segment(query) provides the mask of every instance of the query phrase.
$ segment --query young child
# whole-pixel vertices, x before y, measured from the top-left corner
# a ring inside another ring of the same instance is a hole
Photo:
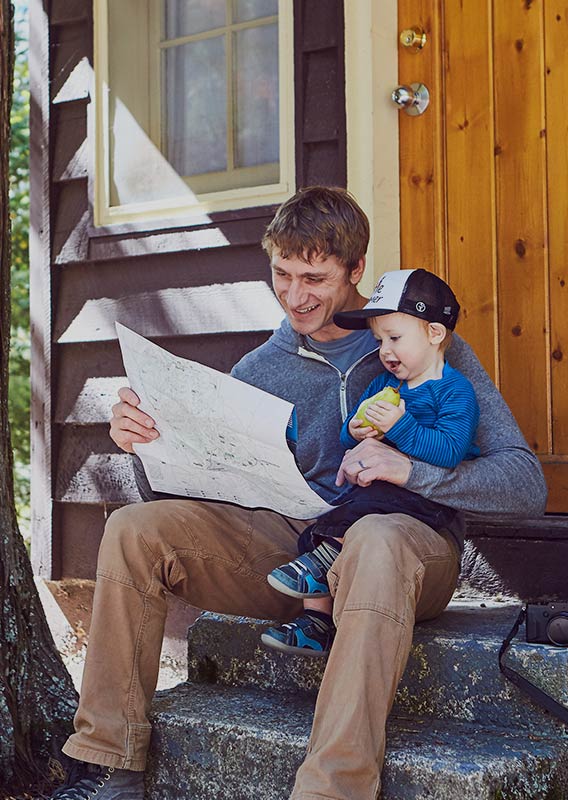
[[[451,288],[436,275],[423,269],[386,272],[380,279],[368,303],[363,309],[339,313],[334,316],[335,325],[347,329],[364,329],[368,325],[379,342],[379,358],[385,370],[371,382],[345,421],[341,433],[341,442],[349,449],[365,438],[382,436],[375,428],[354,417],[361,403],[388,386],[400,392],[400,405],[381,400],[370,405],[365,413],[366,419],[382,432],[384,441],[413,458],[453,469],[460,461],[480,455],[474,439],[479,417],[479,409],[471,382],[444,360],[459,313],[459,305]],[[404,513],[421,520],[436,530],[451,529],[460,513],[385,481],[375,481],[368,487],[352,486],[336,499],[337,508],[321,517],[306,529],[299,544],[300,557],[270,572],[267,580],[276,590],[304,600],[304,614],[291,622],[267,630],[261,637],[265,645],[289,653],[318,656],[328,653],[335,632],[327,573],[340,552],[345,531],[360,517],[374,513]]]

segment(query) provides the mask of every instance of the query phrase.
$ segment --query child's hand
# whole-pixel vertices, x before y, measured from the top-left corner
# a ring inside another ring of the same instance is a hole
[[[380,428],[383,433],[387,433],[394,425],[405,413],[405,402],[401,397],[399,407],[393,404],[385,401],[379,401],[370,405],[365,412],[368,419]]]
[[[364,424],[360,419],[353,418],[349,421],[348,429],[351,436],[359,442],[364,440],[364,439],[378,436],[378,431],[372,427]]]

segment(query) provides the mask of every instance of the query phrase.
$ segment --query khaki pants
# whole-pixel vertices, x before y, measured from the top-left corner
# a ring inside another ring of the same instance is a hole
[[[166,590],[198,607],[218,612],[288,621],[302,611],[300,602],[274,591],[265,581],[268,572],[296,555],[296,539],[306,523],[283,518],[272,512],[207,502],[169,500],[123,507],[110,516],[100,548],[93,614],[79,708],[75,718],[75,733],[68,739],[63,751],[73,758],[125,769],[144,770],[150,736],[149,711],[157,679],[166,610]],[[292,797],[296,800],[373,800],[378,793],[385,746],[385,723],[408,657],[415,620],[429,619],[441,613],[451,597],[457,580],[459,557],[452,540],[404,514],[366,516],[353,525],[346,535],[344,548],[329,574],[337,632],[318,697],[307,758],[299,770]]]

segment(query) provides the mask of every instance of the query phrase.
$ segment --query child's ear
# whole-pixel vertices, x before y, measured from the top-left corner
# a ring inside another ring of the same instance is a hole
[[[442,323],[432,322],[428,324],[428,328],[429,340],[431,344],[439,344],[445,339],[446,333],[446,327]]]

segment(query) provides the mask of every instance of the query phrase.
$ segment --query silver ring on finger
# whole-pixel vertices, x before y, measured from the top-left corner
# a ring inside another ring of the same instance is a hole
[[[367,469],[361,460],[358,460],[358,464],[361,468],[362,469]]]

